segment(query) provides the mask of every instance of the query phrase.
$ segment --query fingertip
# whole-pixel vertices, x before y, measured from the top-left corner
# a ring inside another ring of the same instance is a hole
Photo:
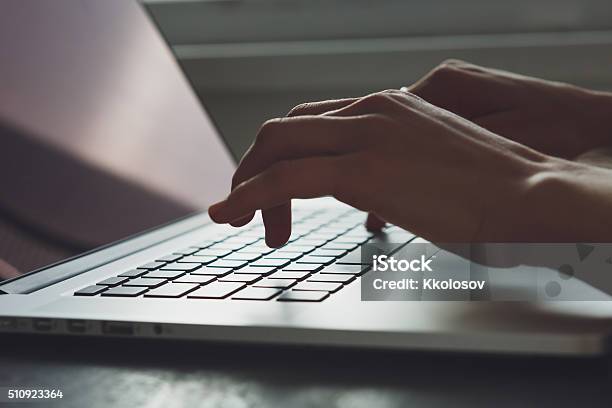
[[[289,238],[290,234],[282,234],[276,233],[266,230],[265,241],[267,245],[271,248],[277,248],[281,247],[287,243]]]
[[[368,215],[365,224],[366,229],[371,232],[379,232],[385,227],[386,223],[386,222],[379,217],[373,213],[368,213]]]
[[[224,222],[221,217],[221,213],[223,209],[225,206],[225,200],[224,200],[211,205],[208,209],[208,214],[211,219],[216,223],[222,223]]]
[[[241,227],[249,223],[254,217],[255,213],[252,213],[248,215],[232,221],[229,224],[235,227]]]
[[[292,226],[291,225],[291,204],[289,202],[278,206],[262,211],[262,216],[265,228],[265,237],[266,243],[269,247],[276,248],[285,244],[290,239]]]

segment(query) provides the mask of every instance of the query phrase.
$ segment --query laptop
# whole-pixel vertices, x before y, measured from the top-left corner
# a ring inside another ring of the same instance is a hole
[[[294,201],[293,233],[288,244],[276,250],[265,245],[261,219],[241,228],[212,224],[205,211],[207,205],[225,196],[236,164],[228,148],[143,5],[123,0],[61,0],[50,2],[30,0],[4,0],[0,6],[0,247],[4,280],[0,282],[0,332],[54,335],[176,339],[243,344],[268,344],[385,349],[574,355],[591,355],[606,352],[610,330],[610,310],[606,301],[518,303],[470,301],[470,297],[453,301],[364,301],[361,278],[372,266],[361,254],[364,245],[377,245],[391,253],[411,243],[427,242],[397,227],[389,226],[375,236],[364,229],[365,215],[330,198]],[[434,255],[452,269],[464,267],[467,261],[458,255],[433,246]],[[525,273],[519,266],[504,271]],[[610,298],[597,291],[600,301]]]

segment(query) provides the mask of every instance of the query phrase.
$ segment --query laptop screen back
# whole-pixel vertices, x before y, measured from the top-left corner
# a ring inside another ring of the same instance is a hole
[[[226,194],[234,167],[233,159],[161,36],[141,5],[127,0],[3,0],[0,5],[0,260],[0,279],[26,272],[173,220],[199,210]]]

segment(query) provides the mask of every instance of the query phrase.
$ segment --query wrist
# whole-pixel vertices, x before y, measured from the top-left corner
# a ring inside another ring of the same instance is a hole
[[[591,136],[593,140],[591,148],[595,148],[603,146],[608,146],[612,145],[612,93],[587,90],[583,90],[584,98],[584,104],[582,109],[588,117],[586,122],[589,124],[585,136]]]
[[[522,212],[509,235],[512,241],[533,242],[605,242],[612,241],[612,236],[608,218],[610,203],[607,194],[610,190],[608,181],[612,175],[609,170],[555,158],[550,158],[527,180],[524,194],[521,199],[522,203],[516,207]]]
[[[572,179],[578,165],[572,162],[546,155],[541,161],[529,163],[520,176],[505,185],[503,194],[488,209],[475,240],[481,242],[573,242],[573,234],[568,234],[565,222],[572,223],[573,214],[567,214],[563,204],[570,196],[575,196],[575,183]]]

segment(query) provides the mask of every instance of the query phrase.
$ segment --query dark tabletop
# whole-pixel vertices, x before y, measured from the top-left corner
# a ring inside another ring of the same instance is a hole
[[[197,407],[377,407],[384,408],[407,407],[605,407],[612,406],[609,395],[612,388],[609,358],[548,358],[429,353],[407,353],[354,350],[225,345],[200,343],[27,336],[0,337],[0,387],[21,386],[62,388],[64,399],[49,402],[4,404],[19,407]]]

